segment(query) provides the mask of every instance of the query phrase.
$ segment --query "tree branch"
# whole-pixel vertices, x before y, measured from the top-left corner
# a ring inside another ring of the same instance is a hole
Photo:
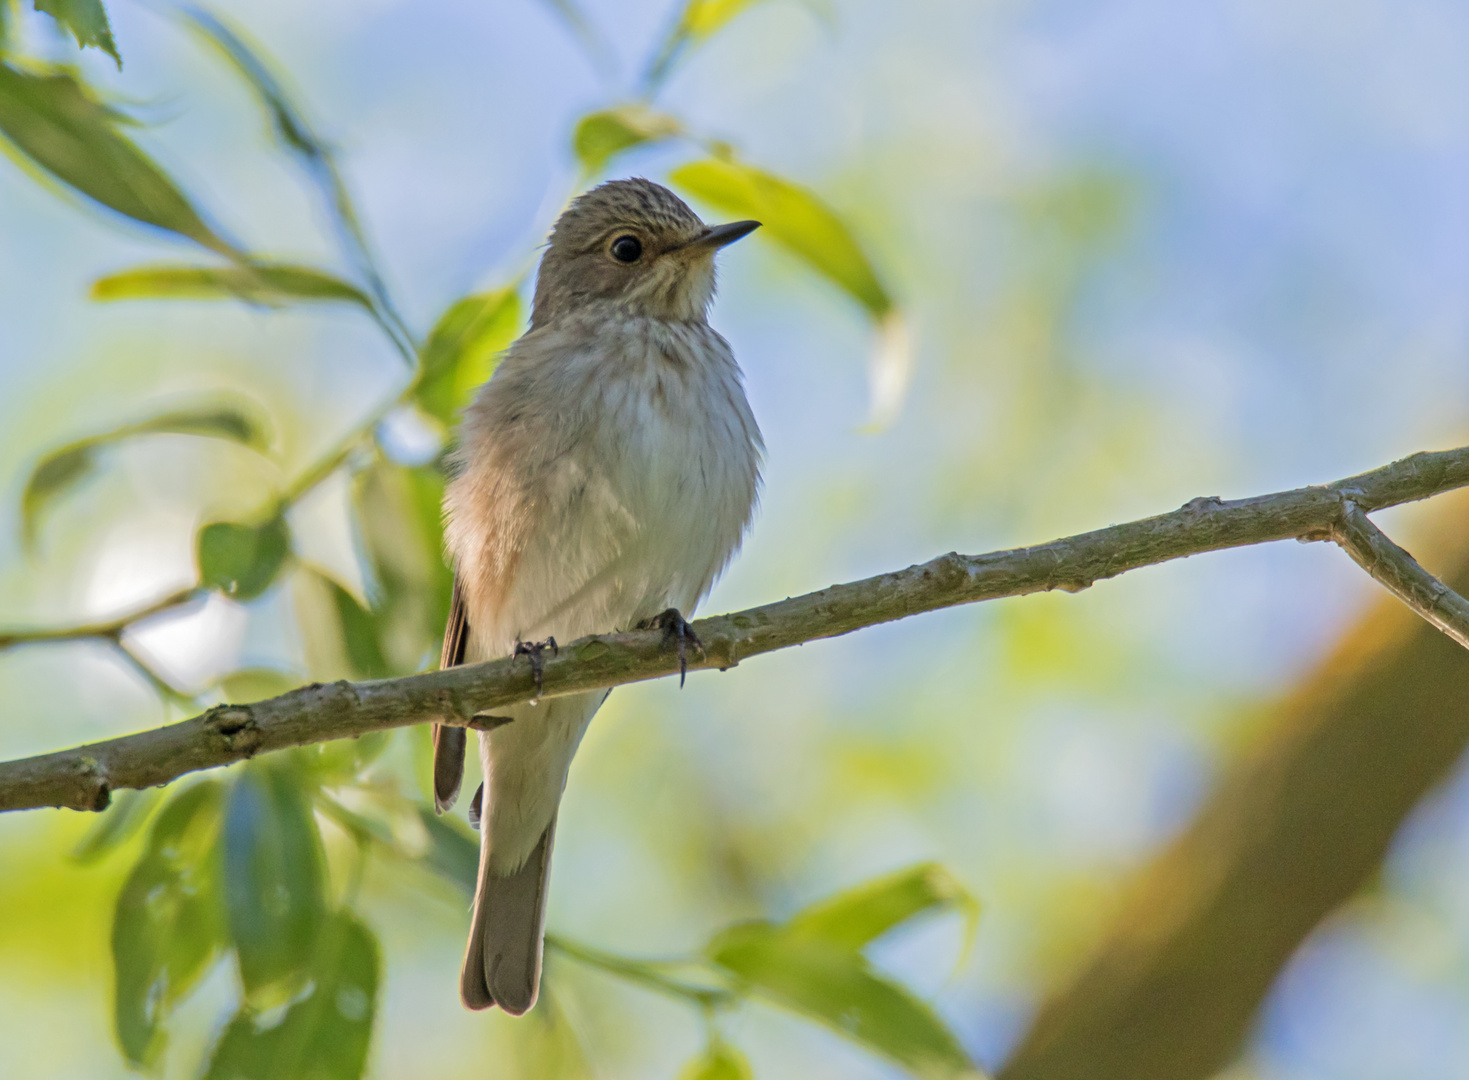
[[[1232,501],[1198,498],[1176,511],[1035,546],[972,556],[951,553],[920,565],[694,624],[706,650],[689,667],[726,669],[751,656],[958,604],[1059,589],[1074,591],[1129,570],[1199,553],[1284,539],[1318,540],[1353,535],[1342,513],[1347,504],[1367,512],[1469,485],[1469,446],[1454,450],[1416,455],[1333,484]],[[226,765],[261,753],[437,719],[472,727],[478,714],[531,699],[537,691],[527,665],[507,659],[402,678],[308,686],[256,704],[219,706],[191,720],[66,751],[0,764],[0,811],[55,806],[95,810],[105,808],[111,789],[159,786],[194,770]],[[554,696],[656,678],[678,671],[678,662],[657,631],[592,635],[571,644],[544,665],[543,696]]]
[[[1367,572],[1425,620],[1465,648],[1469,648],[1469,602],[1434,576],[1425,571],[1409,553],[1397,545],[1371,522],[1358,506],[1348,500],[1344,502],[1342,517],[1332,538]]]
[[[1386,601],[1370,612],[1280,706],[1270,726],[1229,761],[1207,802],[1184,832],[1131,882],[1097,947],[1050,996],[998,1077],[1002,1080],[1209,1080],[1237,1055],[1278,972],[1320,920],[1373,879],[1403,820],[1455,765],[1469,746],[1469,652],[1462,648],[1464,600],[1430,577],[1365,519],[1359,507],[1346,507],[1333,537],[1408,605]],[[1435,521],[1436,558],[1460,593],[1469,592],[1469,495],[1457,495]]]

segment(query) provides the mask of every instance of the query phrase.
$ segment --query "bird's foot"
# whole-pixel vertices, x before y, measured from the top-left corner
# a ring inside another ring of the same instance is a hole
[[[517,642],[511,656],[512,661],[522,655],[528,657],[536,688],[536,698],[539,699],[543,688],[543,662],[541,654],[548,648],[553,652],[553,656],[559,656],[559,649],[553,636],[541,642]]]
[[[683,687],[686,678],[687,650],[690,644],[697,649],[701,657],[706,656],[704,646],[692,626],[676,608],[668,608],[657,616],[638,624],[638,629],[649,629],[660,628],[664,631],[665,646],[670,639],[676,642],[679,662],[680,678],[680,687]]]

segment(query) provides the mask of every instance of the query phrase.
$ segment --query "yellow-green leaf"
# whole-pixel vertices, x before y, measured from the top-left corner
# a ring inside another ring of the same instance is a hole
[[[306,680],[300,676],[281,670],[265,668],[246,668],[232,672],[220,679],[217,685],[226,702],[237,704],[249,703],[275,697],[301,686]]]
[[[34,0],[34,10],[50,15],[73,33],[79,47],[96,46],[113,58],[120,70],[122,63],[114,41],[106,12],[100,0]]]
[[[345,281],[315,269],[285,264],[250,263],[218,267],[175,265],[142,266],[98,279],[91,287],[91,298],[98,301],[163,298],[212,300],[235,298],[257,303],[308,302],[351,302],[371,310],[371,301],[362,291]]]
[[[446,425],[453,423],[478,386],[488,379],[493,370],[496,357],[513,339],[520,328],[521,307],[516,287],[508,287],[465,297],[450,306],[438,320],[421,352],[421,376],[417,396],[419,405]]]
[[[120,116],[100,103],[69,73],[30,74],[0,63],[0,131],[27,158],[69,186],[103,205],[140,222],[174,232],[233,259],[240,255],[208,226],[176,184],[118,128]]]
[[[979,914],[979,903],[941,864],[924,863],[856,886],[807,907],[793,917],[787,926],[789,933],[818,938],[855,952],[899,924],[923,913],[955,908],[965,914],[971,936]]]
[[[683,12],[680,21],[680,27],[685,37],[696,40],[709,37],[745,10],[761,0],[690,0]]]
[[[864,252],[842,219],[809,190],[754,168],[729,160],[714,158],[691,162],[672,171],[672,183],[733,217],[759,220],[764,224],[760,234],[772,238],[808,264],[860,302],[875,320],[885,317],[894,305]]]
[[[156,1062],[164,1050],[169,1012],[207,970],[223,944],[223,920],[213,851],[219,827],[223,788],[219,781],[206,780],[178,792],[156,816],[146,850],[132,871],[117,900],[112,933],[115,986],[114,1021],[116,1036],[126,1058],[134,1066],[147,1067]]]
[[[713,1044],[699,1057],[691,1061],[679,1073],[678,1080],[753,1080],[753,1070],[744,1054],[728,1044],[721,1041]]]
[[[613,157],[633,147],[678,136],[684,130],[676,119],[640,104],[630,104],[586,115],[576,126],[573,137],[573,148],[586,173],[590,175],[600,172]]]
[[[768,923],[756,922],[733,926],[712,940],[705,951],[710,961],[734,975],[750,992],[818,1022],[874,1052],[893,1061],[918,1080],[972,1080],[983,1075],[938,1015],[906,990],[873,972],[861,954],[817,937],[798,934]]]
[[[159,789],[134,790],[124,789],[112,796],[108,808],[98,816],[98,820],[87,832],[72,852],[72,858],[85,865],[99,861],[129,840],[147,820],[159,797]]]

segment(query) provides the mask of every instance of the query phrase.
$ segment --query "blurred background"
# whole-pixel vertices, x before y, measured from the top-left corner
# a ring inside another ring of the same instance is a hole
[[[684,7],[659,0],[254,3],[213,8],[267,57],[336,157],[397,313],[418,339],[462,296],[492,297],[477,365],[519,328],[512,296],[566,198],[599,176],[670,177],[708,221],[739,204],[685,165],[733,158],[820,200],[864,255],[831,255],[763,234],[724,253],[713,323],[734,345],[769,452],[755,530],[702,611],[731,611],[933,558],[1036,542],[1177,507],[1197,495],[1243,496],[1333,479],[1464,439],[1469,370],[1469,9],[1447,0],[880,2],[822,0],[702,5],[713,31],[687,30],[647,108],[681,123],[686,139],[640,114],[608,124],[627,149],[599,163],[583,118],[637,99]],[[928,1003],[977,1062],[997,1070],[1127,908],[1128,881],[1187,827],[1236,760],[1262,751],[1343,637],[1375,618],[1376,586],[1333,546],[1273,543],[1144,569],[1087,590],[947,610],[760,658],[729,672],[620,688],[598,715],[574,767],[560,820],[550,929],[618,956],[682,956],[739,918],[782,918],[834,892],[925,860],[940,863],[982,906],[971,948],[959,914],[913,920],[873,944],[872,968]],[[0,629],[76,626],[194,587],[199,526],[248,519],[366,422],[369,437],[286,513],[294,554],[252,599],[209,590],[108,640],[20,643],[0,652],[0,757],[17,757],[158,725],[218,700],[264,697],[307,680],[431,668],[448,596],[432,552],[433,466],[452,410],[405,406],[370,424],[411,378],[389,335],[353,304],[88,298],[93,281],[144,264],[210,262],[186,241],[97,206],[9,148],[0,189]],[[1444,1078],[1469,1074],[1469,784],[1447,750],[1444,779],[1397,832],[1379,872],[1314,930],[1279,973],[1228,1075],[1237,1080]],[[465,1013],[455,994],[467,899],[431,870],[359,851],[346,813],[322,827],[330,893],[377,936],[382,960],[366,1075],[674,1077],[706,1044],[701,1010],[552,951],[546,1021]],[[106,7],[123,68],[30,9],[6,8],[13,50],[79,70],[230,249],[352,276],[331,218],[231,64],[168,6],[116,0]],[[142,819],[88,856],[89,815],[41,810],[0,817],[0,1044],[9,1076],[128,1076],[114,1037],[113,906],[148,843]],[[762,1078],[905,1076],[865,1047],[756,1001],[712,1021]],[[426,733],[414,730],[330,765],[338,802],[422,848]],[[157,1068],[170,1077],[200,1075],[241,994],[226,961],[175,1004]],[[252,437],[208,438],[179,423],[101,445],[40,504],[34,470],[60,447],[203,404],[249,415]],[[1425,506],[1378,515],[1434,571],[1458,565],[1460,514]]]

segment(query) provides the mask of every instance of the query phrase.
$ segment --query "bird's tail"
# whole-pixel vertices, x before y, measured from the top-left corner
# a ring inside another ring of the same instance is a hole
[[[509,875],[497,875],[490,869],[488,826],[481,827],[481,855],[470,937],[461,973],[461,998],[466,1007],[477,1010],[497,1005],[513,1016],[527,1012],[537,999],[541,974],[547,885],[556,821],[554,816],[523,866]]]

